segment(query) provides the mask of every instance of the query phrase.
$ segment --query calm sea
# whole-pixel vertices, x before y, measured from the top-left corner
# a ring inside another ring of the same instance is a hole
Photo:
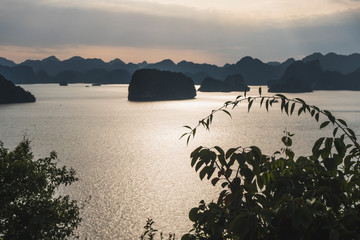
[[[200,145],[211,147],[217,145],[225,148],[256,145],[269,155],[280,148],[284,129],[293,133],[294,151],[305,155],[311,151],[312,144],[319,136],[332,134],[331,127],[321,131],[315,120],[306,115],[288,117],[280,112],[278,103],[267,113],[264,108],[260,109],[256,103],[248,114],[246,103],[231,111],[233,119],[222,113],[216,114],[210,133],[200,128],[194,140],[187,146],[185,140],[178,140],[184,131],[183,125],[193,126],[201,119],[228,100],[234,100],[240,92],[226,93],[199,93],[194,100],[149,102],[136,103],[127,101],[127,85],[112,85],[97,87],[86,87],[82,84],[72,84],[66,87],[51,84],[43,85],[22,85],[37,97],[37,103],[0,105],[0,139],[8,149],[13,149],[25,134],[32,142],[32,149],[36,157],[44,157],[54,150],[58,153],[60,164],[71,166],[76,170],[80,180],[69,188],[60,191],[61,194],[69,194],[80,201],[84,201],[92,196],[82,212],[83,221],[78,231],[81,239],[138,239],[147,218],[153,218],[157,228],[166,233],[175,232],[178,237],[192,228],[187,213],[203,199],[209,201],[216,198],[219,189],[213,188],[209,181],[201,181],[190,165],[189,155],[193,149]],[[356,132],[360,134],[360,92],[342,91],[318,91],[313,93],[299,94],[288,94],[287,97],[301,97],[309,103],[331,111],[335,116],[343,118]],[[257,95],[258,87],[253,87],[248,95]],[[262,88],[266,95],[266,88]]]

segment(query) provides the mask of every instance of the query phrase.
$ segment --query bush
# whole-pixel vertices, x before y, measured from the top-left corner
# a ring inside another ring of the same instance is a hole
[[[184,126],[190,130],[181,137],[187,137],[187,143],[196,133],[196,129],[202,126],[209,130],[215,112],[222,111],[231,116],[226,108],[230,106],[235,107],[242,101],[247,101],[249,112],[252,106],[253,102],[257,101],[268,110],[274,102],[281,102],[281,110],[288,115],[292,115],[296,111],[298,115],[308,113],[318,122],[321,115],[327,119],[319,125],[323,128],[332,124],[334,128],[332,136],[320,138],[314,143],[311,156],[298,156],[291,150],[293,133],[285,132],[281,140],[285,144],[283,148],[272,155],[266,155],[256,146],[230,148],[226,151],[217,146],[209,148],[200,146],[191,153],[191,164],[199,174],[201,179],[207,178],[214,185],[220,185],[222,190],[217,200],[207,204],[203,201],[196,207],[190,210],[189,217],[193,224],[193,229],[182,237],[182,240],[195,239],[360,239],[360,147],[355,134],[347,125],[344,120],[335,118],[330,112],[308,104],[300,98],[288,99],[284,95],[262,96],[260,87],[258,97],[238,96],[235,101],[229,101],[200,121],[196,127]]]
[[[0,239],[63,239],[67,237],[74,236],[74,231],[79,224],[81,220],[79,216],[79,208],[76,201],[70,200],[69,196],[56,196],[56,190],[61,186],[66,186],[71,184],[77,180],[74,169],[69,170],[65,167],[57,167],[57,157],[55,152],[50,153],[50,156],[42,159],[35,160],[31,151],[29,140],[24,139],[14,150],[9,152],[0,141]]]

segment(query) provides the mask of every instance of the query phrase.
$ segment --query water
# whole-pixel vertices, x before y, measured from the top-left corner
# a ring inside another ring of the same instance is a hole
[[[245,104],[234,110],[232,120],[224,113],[217,113],[210,132],[200,129],[188,146],[179,138],[184,131],[183,125],[193,126],[213,109],[220,107],[226,100],[232,100],[241,93],[198,93],[197,99],[181,101],[168,101],[135,103],[127,101],[127,85],[113,85],[97,87],[86,87],[82,84],[72,84],[66,87],[50,84],[45,85],[22,85],[25,89],[31,91],[37,98],[37,103],[0,105],[0,139],[8,149],[13,149],[25,134],[32,142],[32,149],[36,157],[44,157],[54,150],[58,153],[60,164],[74,167],[80,180],[69,188],[61,191],[81,201],[91,198],[82,212],[83,221],[78,231],[81,239],[138,239],[147,218],[151,217],[155,220],[157,228],[165,232],[176,232],[178,237],[191,228],[191,223],[188,219],[188,211],[202,200],[210,201],[215,198],[218,191],[208,181],[201,181],[190,165],[189,155],[193,149],[200,145],[211,147],[217,145],[227,148],[231,147],[257,145],[266,153],[272,153],[281,147],[281,138],[285,129],[295,134],[293,139],[296,152],[305,154],[311,151],[312,143],[321,135],[331,135],[331,129],[319,131],[319,125],[308,116],[298,116],[287,117],[279,112],[279,106],[273,108],[267,113],[265,109],[259,109],[256,103],[249,114]],[[360,92],[340,91],[319,91],[314,93],[298,94],[288,94],[287,97],[299,97],[322,108],[332,111],[335,116],[341,116],[358,134],[360,130]],[[249,94],[257,95],[257,87],[253,87]]]

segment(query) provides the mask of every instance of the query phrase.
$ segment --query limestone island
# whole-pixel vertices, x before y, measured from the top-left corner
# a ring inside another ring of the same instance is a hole
[[[224,81],[219,80],[209,77],[205,78],[202,83],[199,89],[199,91],[204,92],[221,92],[242,91],[249,91],[250,89],[244,82],[243,76],[240,74],[233,74],[235,75],[230,75],[226,77]]]
[[[140,69],[135,72],[132,76],[129,86],[128,96],[128,100],[133,101],[151,101],[170,100],[174,100],[193,99],[196,95],[196,91],[193,80],[181,73],[175,72],[166,71],[162,71],[154,69]]]
[[[6,79],[1,74],[0,77],[0,104],[14,103],[35,102],[36,98],[29,92],[24,90],[24,89],[19,86],[15,86],[12,82]]]

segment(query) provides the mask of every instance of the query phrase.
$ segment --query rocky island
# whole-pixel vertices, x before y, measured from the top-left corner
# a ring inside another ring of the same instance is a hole
[[[166,71],[162,71],[154,69],[142,69],[136,71],[132,76],[129,86],[128,96],[128,100],[133,101],[148,101],[171,100],[176,100],[191,99],[196,96],[196,91],[193,80],[181,73]]]
[[[1,75],[0,76],[0,104],[15,103],[31,102],[35,102],[36,98],[29,92],[24,90],[24,89],[19,86],[15,86],[12,82],[6,79]]]
[[[209,77],[205,78],[202,83],[199,89],[199,91],[206,92],[221,92],[242,91],[249,91],[250,88],[245,85],[244,80],[241,74],[233,74],[235,75],[230,75],[226,77],[224,81],[222,81]]]

